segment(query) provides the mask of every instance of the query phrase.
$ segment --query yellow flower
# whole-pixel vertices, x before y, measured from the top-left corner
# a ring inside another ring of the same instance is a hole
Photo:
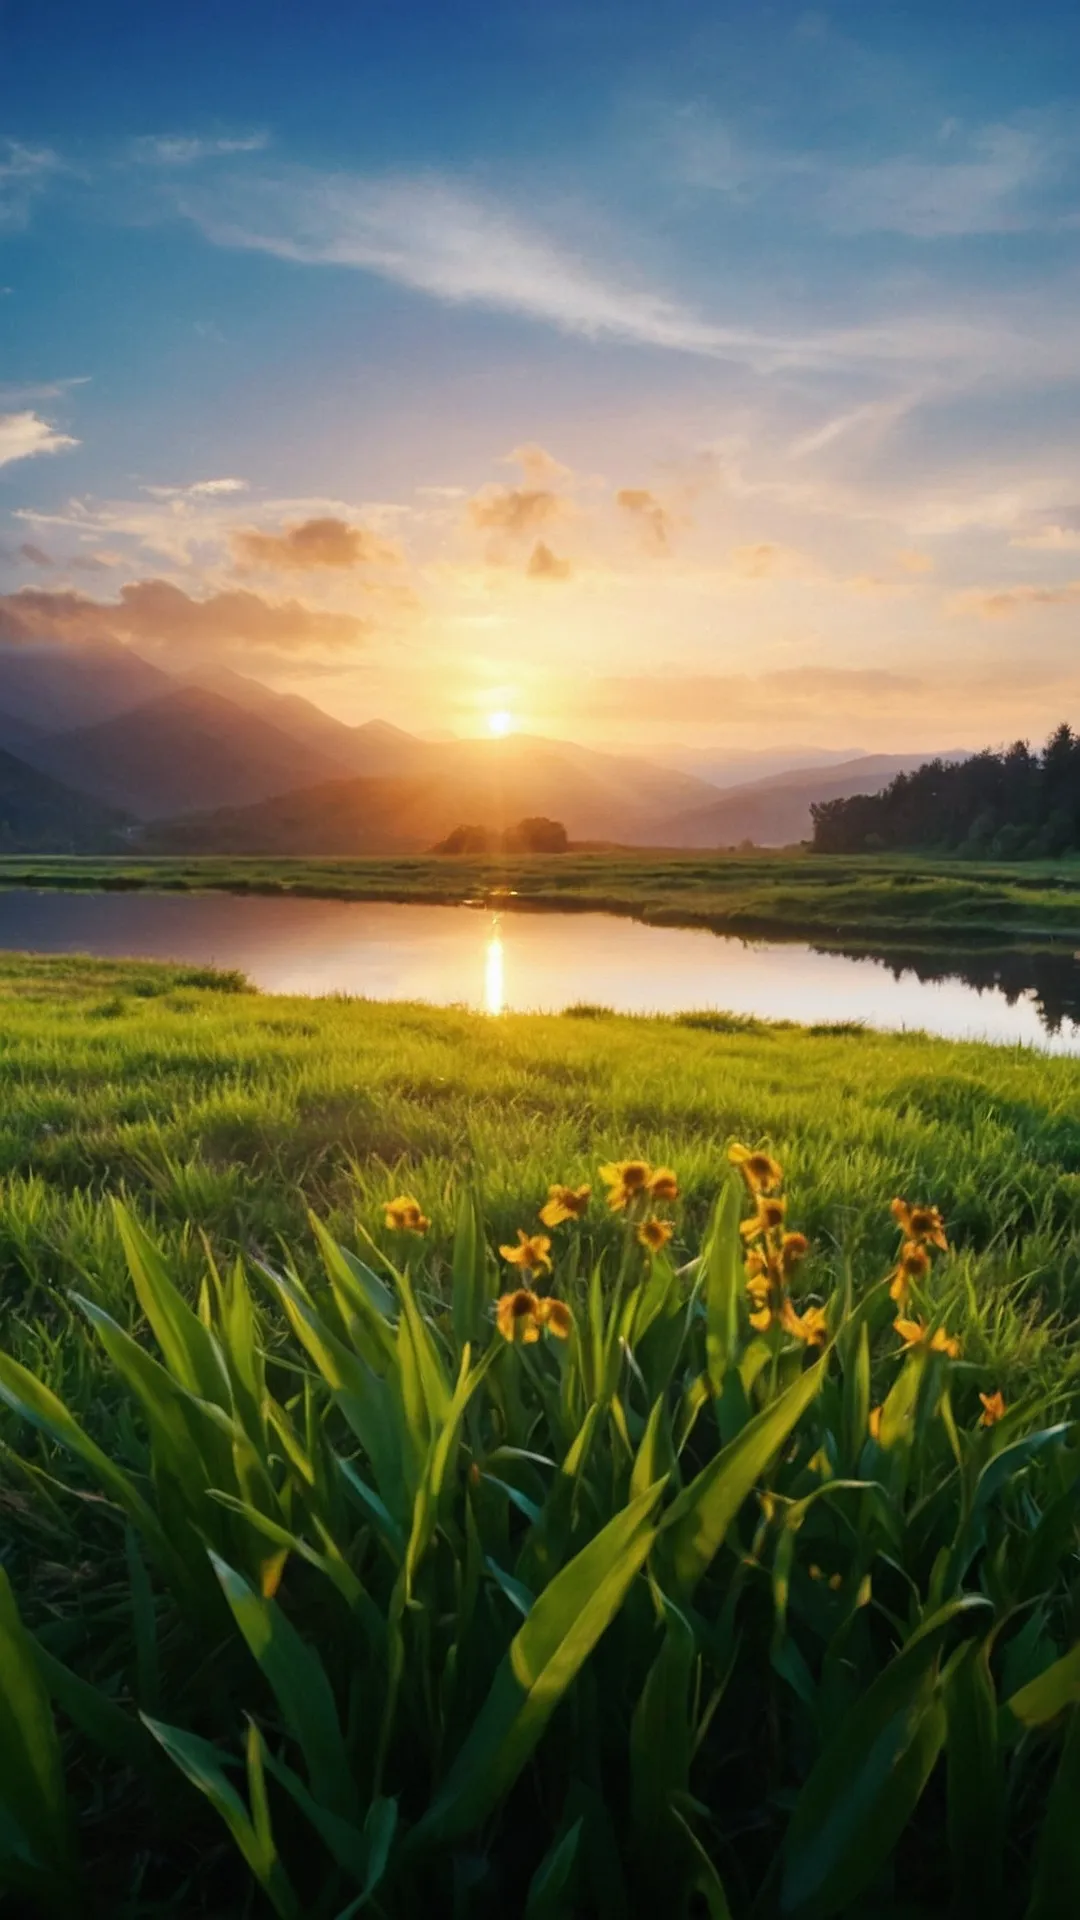
[[[768,1303],[755,1308],[749,1314],[749,1323],[754,1330],[759,1333],[765,1333],[771,1328],[773,1317],[772,1310]]]
[[[653,1172],[647,1162],[637,1160],[603,1164],[599,1169],[600,1177],[609,1190],[607,1195],[608,1205],[613,1211],[623,1210],[646,1193]]]
[[[784,1233],[780,1251],[781,1264],[785,1275],[789,1275],[807,1255],[809,1251],[809,1242],[804,1234],[798,1232]]]
[[[654,1202],[665,1202],[674,1203],[679,1197],[677,1177],[673,1169],[662,1167],[652,1172],[647,1184],[649,1192]]]
[[[768,1271],[768,1261],[764,1253],[754,1247],[747,1251],[744,1264],[744,1268],[748,1283],[764,1274]]]
[[[780,1310],[779,1319],[782,1328],[810,1346],[824,1345],[828,1335],[827,1315],[822,1307],[808,1307],[801,1317],[796,1311],[790,1300],[785,1299]]]
[[[989,1428],[1003,1418],[1006,1412],[1006,1404],[1000,1390],[995,1390],[992,1394],[987,1395],[980,1392],[979,1397],[983,1407],[983,1412],[980,1418],[980,1425]]]
[[[674,1229],[670,1223],[662,1221],[655,1217],[649,1217],[642,1221],[636,1229],[636,1237],[642,1246],[654,1253],[661,1251],[672,1238]]]
[[[430,1221],[422,1212],[418,1202],[412,1196],[400,1195],[393,1200],[384,1204],[385,1222],[388,1229],[399,1231],[409,1231],[421,1234],[426,1233],[430,1225]]]
[[[566,1221],[583,1217],[586,1212],[591,1192],[590,1186],[584,1185],[575,1189],[566,1185],[556,1184],[550,1186],[548,1200],[539,1211],[539,1219],[548,1227],[555,1228]]]
[[[931,1334],[927,1325],[920,1320],[897,1317],[893,1325],[905,1345],[902,1350],[926,1345],[929,1351],[942,1352],[952,1359],[960,1358],[961,1342],[939,1327]]]
[[[901,1306],[905,1305],[909,1296],[911,1284],[925,1278],[930,1269],[930,1257],[924,1246],[915,1240],[907,1240],[903,1244],[889,1289],[891,1298]]]
[[[753,1240],[782,1226],[786,1207],[785,1199],[779,1197],[767,1198],[759,1196],[757,1212],[753,1217],[740,1223],[740,1232],[746,1240]]]
[[[541,1325],[545,1327],[550,1334],[561,1340],[568,1339],[573,1327],[573,1317],[570,1309],[565,1303],[550,1297],[545,1297],[538,1300],[537,1313]]]
[[[550,1255],[551,1239],[545,1235],[530,1235],[518,1228],[518,1245],[513,1247],[505,1245],[500,1246],[500,1254],[507,1263],[520,1268],[527,1273],[551,1272],[552,1266]]]
[[[496,1309],[496,1324],[501,1335],[506,1341],[527,1344],[538,1342],[540,1334],[540,1302],[530,1290],[522,1288],[499,1298]]]
[[[870,1437],[876,1441],[879,1440],[883,1407],[879,1405],[870,1410],[868,1418],[868,1429]]]
[[[913,1205],[900,1198],[895,1198],[890,1205],[890,1211],[908,1240],[933,1244],[946,1251],[948,1245],[942,1217],[938,1207],[920,1204]]]
[[[782,1178],[782,1170],[778,1162],[763,1151],[753,1151],[739,1143],[733,1143],[728,1150],[728,1161],[739,1169],[752,1194],[768,1193],[780,1186]]]

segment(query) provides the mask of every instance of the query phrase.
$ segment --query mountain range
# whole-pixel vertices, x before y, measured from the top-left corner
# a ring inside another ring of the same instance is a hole
[[[647,754],[606,752],[521,733],[502,739],[419,738],[380,720],[350,727],[299,696],[282,694],[228,668],[170,674],[112,641],[5,645],[0,639],[0,844],[9,850],[125,849],[341,855],[424,851],[461,823],[501,830],[532,814],[562,819],[572,839],[630,845],[716,847],[751,839],[761,844],[787,844],[809,834],[811,801],[880,790],[898,770],[918,765],[926,756],[854,756],[839,762],[818,750],[795,768],[776,755],[723,758],[669,750],[662,761]]]

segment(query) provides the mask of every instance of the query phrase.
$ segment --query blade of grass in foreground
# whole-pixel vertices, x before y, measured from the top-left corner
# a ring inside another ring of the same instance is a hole
[[[651,1518],[664,1487],[661,1481],[624,1508],[552,1581],[538,1598],[507,1652],[479,1715],[439,1794],[413,1835],[416,1843],[444,1840],[468,1832],[481,1822],[507,1793],[535,1747],[551,1715],[617,1611],[658,1535]]]

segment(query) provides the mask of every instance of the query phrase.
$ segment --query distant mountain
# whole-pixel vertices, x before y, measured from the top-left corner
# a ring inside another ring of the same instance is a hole
[[[107,641],[4,644],[0,633],[0,712],[47,734],[95,725],[132,709],[169,691],[175,684],[172,678],[123,646]]]
[[[0,750],[0,852],[84,853],[116,850],[129,817],[120,811],[101,804],[36,770],[6,751]]]
[[[300,786],[310,785],[339,770],[332,761],[304,746],[272,724],[215,693],[195,686],[173,686],[162,696],[98,724],[54,735],[33,745],[33,763],[47,773],[67,779],[104,802],[144,819],[178,814],[199,808],[248,803]]]
[[[258,805],[221,810],[153,827],[144,844],[159,849],[336,855],[427,850],[462,823],[501,831],[527,816],[544,815],[561,820],[573,839],[656,843],[656,822],[681,800],[711,791],[704,783],[641,763],[521,735],[502,740],[411,744],[420,771],[406,777],[382,775],[325,783],[307,790],[285,793]]]
[[[339,765],[341,772],[355,772],[357,729],[333,718],[314,703],[294,694],[283,694],[229,668],[195,669],[182,677],[182,684],[199,687],[266,721],[331,765]]]
[[[690,747],[677,745],[651,747],[646,755],[653,763],[691,774],[723,789],[744,785],[787,772],[810,772],[840,765],[865,756],[862,750],[853,746],[836,749],[801,747],[766,749],[727,749],[716,747]]]
[[[0,710],[0,749],[24,758],[25,751],[41,736],[39,730],[5,712]]]
[[[728,789],[707,805],[679,813],[661,824],[662,843],[673,846],[714,847],[737,845],[745,839],[760,845],[788,845],[810,837],[812,827],[810,804],[832,799],[879,792],[900,772],[913,771],[931,757],[955,760],[966,757],[960,750],[942,755],[867,755],[818,771],[794,770]]]

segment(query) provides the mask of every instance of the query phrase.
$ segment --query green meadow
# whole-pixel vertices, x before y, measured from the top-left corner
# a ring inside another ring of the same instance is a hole
[[[854,857],[762,850],[743,853],[668,852],[645,849],[543,856],[268,859],[208,856],[116,859],[10,856],[0,858],[0,885],[127,890],[203,890],[445,904],[492,899],[509,908],[605,911],[659,924],[709,927],[719,931],[886,941],[920,940],[1080,941],[1080,863],[1074,860],[997,863],[867,855]]]
[[[0,962],[0,1879],[12,1915],[384,1915],[564,1917],[983,1914],[1039,1920],[1076,1910],[1080,1719],[1076,1413],[1080,1380],[1080,1060],[833,1026],[808,1029],[711,1014],[639,1019],[592,1010],[497,1018],[420,1006],[260,997],[237,978],[187,968],[5,955]],[[299,891],[442,884],[470,892],[488,877],[449,863],[314,863],[279,880]],[[782,1164],[786,1219],[741,1235],[756,1199],[727,1160],[732,1140],[763,1147]],[[923,1247],[902,1300],[889,1293],[901,1243],[889,1203],[898,1195],[941,1208],[949,1247]],[[514,870],[515,885],[612,888],[636,912],[630,867],[600,856]],[[498,1252],[532,1233],[552,1182],[593,1188],[587,1210],[516,1267]],[[638,1159],[676,1173],[680,1197],[605,1205],[599,1167]],[[800,863],[733,862],[741,894],[793,898]],[[652,864],[641,908],[699,868],[723,900],[726,864]],[[884,866],[841,861],[839,889],[904,890]],[[423,1234],[388,1227],[385,1204],[404,1193],[428,1218]],[[516,1286],[525,1297],[518,1339],[504,1339],[496,1298]],[[172,863],[172,884],[225,885],[224,867]],[[571,1309],[565,1341],[527,1304],[551,1295]],[[770,1274],[771,1305],[745,1283],[748,1246]],[[649,1253],[635,1228],[655,1216],[672,1235]],[[911,883],[921,898],[955,883],[929,868]],[[1070,901],[1045,874],[1040,901]]]

